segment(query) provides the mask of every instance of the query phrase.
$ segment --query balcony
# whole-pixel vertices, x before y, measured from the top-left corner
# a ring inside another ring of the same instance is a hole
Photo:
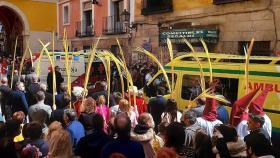
[[[82,30],[81,28],[81,23],[84,23],[80,21],[79,21],[77,22],[76,23],[76,29],[75,36],[78,37],[82,38],[83,37],[90,37],[94,36],[94,31],[92,25],[84,25]]]
[[[162,13],[171,12],[173,11],[173,0],[142,0],[142,7],[141,14],[144,15],[149,15]]]
[[[126,25],[126,23],[122,21],[119,21],[117,17],[115,16],[109,16],[107,17],[103,17],[103,28],[102,30],[103,34],[108,35],[110,35],[123,34],[127,32]]]
[[[217,5],[222,4],[231,3],[236,2],[249,1],[247,0],[213,0],[213,4]]]

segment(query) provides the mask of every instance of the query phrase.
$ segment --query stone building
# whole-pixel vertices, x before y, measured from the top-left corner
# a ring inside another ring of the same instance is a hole
[[[193,45],[198,52],[204,50],[198,39],[203,38],[206,42],[211,52],[231,54],[244,54],[243,49],[252,38],[256,40],[252,53],[254,55],[258,55],[275,56],[277,51],[280,50],[280,0],[194,0],[136,0],[135,13],[135,19],[132,37],[133,48],[137,46],[145,46],[152,52],[165,62],[168,62],[169,57],[166,45],[166,38],[169,37],[172,41],[175,54],[180,54],[189,50],[187,46],[182,42],[182,37],[188,39]],[[136,60],[143,58],[137,53],[132,53]]]

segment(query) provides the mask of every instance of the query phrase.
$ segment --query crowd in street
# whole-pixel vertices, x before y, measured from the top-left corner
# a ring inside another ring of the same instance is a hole
[[[212,98],[202,98],[197,100],[198,108],[179,110],[175,99],[164,99],[165,88],[157,85],[156,90],[157,96],[145,102],[143,94],[138,88],[151,79],[154,70],[146,69],[145,75],[138,75],[142,67],[135,66],[131,73],[136,86],[128,88],[125,94],[117,91],[108,94],[108,84],[104,81],[100,82],[101,89],[96,92],[87,94],[83,87],[73,87],[69,94],[58,69],[56,69],[57,85],[57,94],[53,100],[51,79],[48,79],[47,85],[40,82],[33,69],[24,77],[19,77],[11,89],[7,77],[2,75],[0,89],[1,114],[0,119],[0,158],[70,158],[74,157],[89,158],[188,158],[214,158],[218,157],[225,158],[254,158],[258,157],[267,158],[275,158],[280,157],[271,141],[272,126],[269,117],[263,112],[263,106],[267,93],[266,89],[258,94],[256,89],[242,97],[234,103],[229,115],[222,102]],[[213,96],[215,96],[215,86],[210,84],[212,89]],[[47,78],[52,78],[50,73]],[[221,94],[215,97],[223,97]]]

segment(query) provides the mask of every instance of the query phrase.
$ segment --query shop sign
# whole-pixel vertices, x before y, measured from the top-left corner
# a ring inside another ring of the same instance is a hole
[[[218,32],[219,33],[217,29],[172,29],[174,30],[161,31],[159,34],[159,39],[161,44],[162,44],[166,43],[166,39],[168,38],[171,39],[172,42],[179,43],[184,43],[183,40],[184,38],[190,41],[191,42],[199,42],[199,39],[202,38],[207,42],[213,43],[217,43],[218,36]]]

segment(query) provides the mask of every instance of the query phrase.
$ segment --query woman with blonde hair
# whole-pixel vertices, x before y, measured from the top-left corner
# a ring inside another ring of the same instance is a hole
[[[127,114],[131,121],[131,127],[133,128],[138,124],[137,119],[137,114],[136,114],[134,110],[133,112],[133,107],[130,106],[128,100],[124,99],[121,99],[119,102],[119,110],[122,112]]]
[[[84,99],[81,107],[81,113],[79,119],[79,120],[84,127],[85,129],[86,134],[87,136],[90,132],[91,134],[92,126],[92,118],[95,113],[96,109],[96,104],[95,100],[91,97],[87,97],[89,98]]]
[[[74,158],[74,155],[72,151],[72,146],[71,142],[70,135],[66,130],[62,129],[54,131],[51,135],[51,137],[48,143],[49,143],[49,154],[48,152],[47,158]]]
[[[107,131],[107,126],[108,126],[107,124],[110,120],[110,111],[109,107],[105,104],[106,102],[105,96],[104,95],[100,95],[97,100],[96,113],[99,113],[101,116],[102,114],[102,116],[104,120],[104,130]]]

